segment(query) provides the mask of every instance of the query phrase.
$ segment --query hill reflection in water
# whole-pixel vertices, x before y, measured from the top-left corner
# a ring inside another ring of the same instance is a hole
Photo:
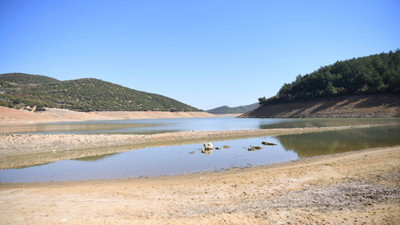
[[[400,124],[400,118],[289,118],[285,119],[276,120],[279,122],[273,123],[268,123],[270,124],[260,122],[259,129],[287,128],[294,128],[317,127],[329,127],[346,126],[369,125],[389,124],[393,125]],[[264,120],[259,120],[262,121]]]
[[[300,158],[331,154],[363,149],[387,146],[399,145],[400,139],[400,126],[386,126],[382,127],[376,127],[365,129],[353,129],[337,131],[332,131],[317,133],[312,133],[291,135],[277,136],[276,138],[286,150],[296,152]]]

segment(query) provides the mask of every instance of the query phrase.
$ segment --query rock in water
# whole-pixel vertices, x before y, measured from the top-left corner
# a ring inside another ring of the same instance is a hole
[[[209,143],[204,143],[204,145],[203,143],[205,150],[212,150],[214,148],[212,143],[210,141]]]
[[[248,152],[249,151],[261,150],[263,148],[260,146],[250,146],[252,147],[248,148]]]
[[[268,141],[263,141],[262,144],[265,145],[270,145],[274,146],[278,144],[267,142]]]

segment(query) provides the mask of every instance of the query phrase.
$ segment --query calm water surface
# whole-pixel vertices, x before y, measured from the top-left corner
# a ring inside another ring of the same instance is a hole
[[[393,118],[385,119],[297,119],[245,118],[223,117],[215,118],[190,118],[168,119],[158,119],[126,120],[98,121],[48,123],[18,126],[0,126],[1,133],[26,133],[49,134],[88,134],[111,133],[156,133],[186,131],[210,131],[233,130],[258,129],[284,128],[311,127],[342,126],[366,124],[396,123],[400,123],[400,119]]]
[[[59,181],[140,177],[171,175],[212,171],[218,171],[237,167],[241,168],[282,162],[320,155],[331,154],[368,148],[400,145],[400,125],[395,125],[389,126],[326,132],[245,139],[213,142],[215,147],[220,147],[221,151],[215,149],[209,154],[203,154],[200,149],[203,143],[196,144],[139,149],[116,154],[84,158],[75,160],[65,160],[38,166],[16,169],[0,170],[0,182],[26,182]],[[263,146],[261,141],[276,142],[277,146]],[[262,150],[248,151],[249,146],[262,146]],[[313,121],[303,121],[305,126]],[[229,145],[231,148],[223,148],[223,145]],[[321,124],[322,120],[313,122]],[[225,125],[225,129],[233,126]],[[270,126],[277,126],[271,122]],[[303,126],[299,123],[295,126]],[[222,126],[221,122],[218,126]]]

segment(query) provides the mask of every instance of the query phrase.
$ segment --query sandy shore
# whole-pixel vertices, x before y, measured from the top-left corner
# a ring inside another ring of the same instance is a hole
[[[22,134],[0,135],[0,169],[15,168],[40,164],[62,160],[116,153],[140,148],[160,146],[189,144],[205,142],[247,138],[254,137],[283,135],[316,132],[320,132],[332,130],[341,130],[353,128],[363,128],[370,127],[370,125],[359,125],[355,126],[308,128],[271,129],[259,130],[233,130],[229,131],[179,132],[146,135],[126,134],[111,134],[89,135],[61,135],[55,134],[51,135],[31,134]]]
[[[247,169],[237,169],[221,172],[156,178],[96,181],[27,184],[0,184],[0,224],[343,224],[398,224],[400,216],[400,146],[391,148],[373,149],[327,156],[310,158],[305,160],[274,165]]]

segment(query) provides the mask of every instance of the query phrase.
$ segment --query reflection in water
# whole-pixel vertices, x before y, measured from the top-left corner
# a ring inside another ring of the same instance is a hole
[[[117,154],[120,154],[118,153],[110,153],[112,154],[107,154],[95,156],[91,156],[85,157],[75,159],[73,160],[84,161],[96,161],[100,160],[113,156]]]
[[[259,128],[260,129],[284,128],[295,128],[316,127],[325,127],[348,126],[362,125],[391,124],[400,124],[400,118],[299,118],[293,119],[281,119],[278,123],[266,124],[260,123]]]
[[[292,135],[277,136],[277,138],[285,149],[296,152],[300,158],[322,155],[338,153],[362,149],[398,145],[400,142],[400,126],[387,126],[383,127],[376,127],[364,129],[353,129],[337,131],[331,131],[319,133],[312,133]]]
[[[213,150],[213,148],[203,149],[205,148],[201,149],[201,153],[208,155],[212,154]]]
[[[102,122],[104,123],[96,122],[71,122],[67,123],[51,123],[22,125],[18,125],[2,127],[0,133],[30,133],[53,134],[61,133],[64,134],[87,133],[112,133],[122,131],[128,129],[134,130],[142,128],[147,128],[152,127],[159,126],[159,124],[154,124],[146,123],[148,124],[134,123],[124,123]]]

